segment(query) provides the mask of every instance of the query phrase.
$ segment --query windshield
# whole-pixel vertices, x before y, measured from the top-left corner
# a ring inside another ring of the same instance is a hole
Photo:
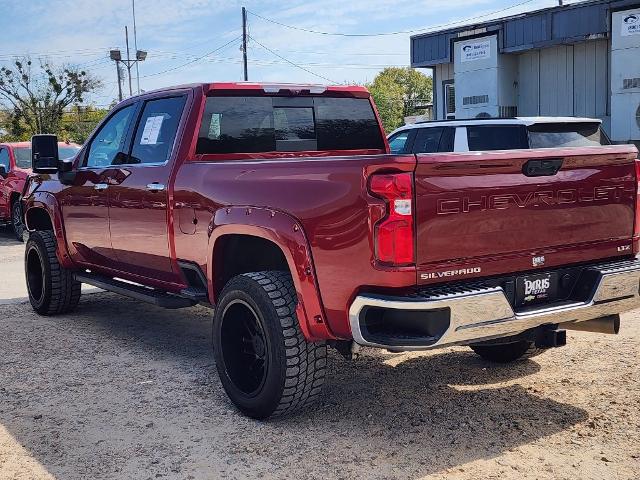
[[[609,145],[610,141],[602,130],[599,122],[569,122],[567,123],[547,123],[535,124],[528,127],[530,148],[582,147],[592,146]]]
[[[16,162],[16,167],[24,169],[31,169],[31,147],[20,147],[14,149],[14,153]],[[76,146],[65,145],[59,147],[59,156],[60,160],[68,159],[74,156],[81,149]]]

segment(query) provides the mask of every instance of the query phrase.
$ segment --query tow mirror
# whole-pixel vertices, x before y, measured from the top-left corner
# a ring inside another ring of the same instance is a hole
[[[5,165],[0,165],[0,177],[5,178],[6,178],[7,174],[8,173]]]
[[[34,173],[57,173],[59,166],[59,157],[57,135],[43,134],[41,135],[34,135],[31,140],[32,156],[32,169]]]

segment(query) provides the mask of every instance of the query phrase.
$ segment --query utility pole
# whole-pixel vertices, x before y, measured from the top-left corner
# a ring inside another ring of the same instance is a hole
[[[125,32],[126,46],[127,56],[126,65],[128,70],[129,92],[131,97],[133,95],[132,88],[131,68],[132,64],[130,59],[129,42],[128,32],[128,28],[129,27],[125,26]]]
[[[245,7],[242,7],[242,27],[243,31],[242,40],[243,62],[244,76],[244,81],[248,81],[248,77],[247,54],[247,18],[246,11]]]
[[[123,99],[122,87],[121,68],[119,64],[119,62],[116,62],[117,73],[118,89],[119,101],[122,101]]]
[[[132,0],[133,25],[134,41],[134,48],[136,52],[138,52],[137,41],[136,19],[135,12],[135,0]],[[136,69],[137,90],[137,94],[140,94],[140,84],[139,69],[138,62],[135,63]]]

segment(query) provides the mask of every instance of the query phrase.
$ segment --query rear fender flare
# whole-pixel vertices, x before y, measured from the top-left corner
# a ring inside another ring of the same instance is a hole
[[[223,235],[236,234],[255,236],[271,241],[280,248],[287,262],[297,292],[298,300],[296,311],[302,332],[307,340],[314,341],[336,338],[331,332],[324,314],[310,248],[302,226],[295,218],[283,212],[259,207],[236,206],[218,209],[215,213],[208,227],[209,243],[209,260],[207,264],[207,275],[208,289],[211,303],[215,304],[214,291],[214,263],[212,258],[216,243]]]
[[[35,209],[39,209],[45,211],[49,216],[57,243],[57,247],[56,251],[59,263],[65,268],[72,268],[74,265],[66,249],[66,244],[64,230],[60,208],[55,196],[46,192],[35,192],[26,200],[25,205],[24,217],[26,226],[28,231],[34,231],[34,229],[28,222],[29,212]]]

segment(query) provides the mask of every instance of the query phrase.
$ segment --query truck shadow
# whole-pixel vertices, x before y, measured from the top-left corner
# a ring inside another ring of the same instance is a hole
[[[21,244],[16,238],[12,226],[0,226],[0,247],[9,245],[13,246]]]
[[[466,349],[445,350],[424,355],[391,355],[371,350],[352,363],[332,352],[330,372],[322,401],[313,409],[291,418],[259,423],[239,415],[227,399],[218,380],[210,351],[210,310],[199,308],[180,311],[157,310],[110,294],[97,294],[84,297],[79,313],[60,319],[35,318],[23,333],[11,330],[26,326],[2,327],[15,340],[5,347],[31,369],[3,367],[9,380],[0,391],[0,422],[52,474],[61,478],[153,478],[157,472],[169,478],[234,477],[357,478],[369,475],[380,478],[414,478],[494,456],[564,430],[588,418],[584,410],[534,393],[518,382],[539,373],[539,363],[529,360],[510,367],[488,365]],[[19,346],[20,336],[39,347],[28,354]]]

